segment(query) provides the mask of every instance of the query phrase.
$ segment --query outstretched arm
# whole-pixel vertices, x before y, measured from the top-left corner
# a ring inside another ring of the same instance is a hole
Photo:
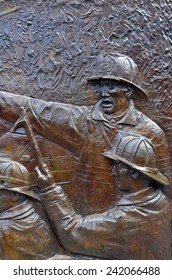
[[[26,110],[32,125],[34,132],[35,132],[52,141],[76,153],[79,151],[82,142],[83,132],[85,126],[84,124],[86,117],[86,107],[75,106],[53,102],[46,102],[42,100],[38,99],[31,98],[6,92],[0,91],[0,117],[10,122],[14,123],[21,115],[21,107],[24,107]]]

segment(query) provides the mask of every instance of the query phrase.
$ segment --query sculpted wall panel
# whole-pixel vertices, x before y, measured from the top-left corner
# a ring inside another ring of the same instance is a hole
[[[35,202],[37,215],[34,226],[39,228],[39,214],[45,223],[45,231],[44,236],[51,249],[46,254],[27,252],[23,258],[51,258],[56,251],[61,257],[66,250],[65,258],[74,258],[75,254],[96,258],[128,259],[171,258],[170,244],[171,240],[170,234],[171,216],[165,217],[165,213],[170,213],[172,193],[172,152],[171,43],[172,38],[171,23],[171,1],[167,0],[148,1],[136,0],[102,0],[63,1],[31,0],[0,0],[0,136],[0,157],[3,165],[0,161],[0,178],[5,181],[6,188],[10,188],[6,178],[13,184],[18,183],[18,168],[24,174],[30,177],[30,183],[22,177],[20,181],[27,183],[22,193]],[[131,201],[143,206],[141,212],[147,211],[147,219],[136,215],[137,207],[133,210],[133,224],[131,220],[130,211]],[[137,244],[130,247],[127,240],[128,233],[139,223],[141,224],[131,236],[134,245],[135,236],[141,236]],[[1,258],[22,258],[19,250],[16,255],[8,253]],[[164,233],[153,221],[163,220]],[[142,245],[147,247],[146,253],[142,255],[139,252]],[[157,209],[157,216],[152,216],[149,207],[153,210]],[[142,237],[145,231],[148,242],[146,246]],[[158,246],[162,240],[166,240],[163,249]],[[118,247],[112,240],[112,234],[118,241]],[[102,239],[104,227],[107,231],[106,238]],[[22,208],[24,198],[19,197]],[[125,218],[118,220],[125,211]],[[157,234],[151,235],[152,227]],[[144,201],[149,196],[150,204]],[[130,192],[138,194],[126,196]],[[20,191],[13,186],[11,190]],[[149,227],[144,227],[146,221]],[[81,241],[85,239],[85,246]],[[123,242],[125,248],[120,246]],[[16,175],[11,175],[12,170]],[[118,229],[115,233],[114,226]],[[21,237],[17,238],[19,243]],[[151,242],[156,239],[155,244]]]

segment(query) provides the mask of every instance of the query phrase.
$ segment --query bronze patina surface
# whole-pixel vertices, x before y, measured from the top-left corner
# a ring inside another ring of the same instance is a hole
[[[170,24],[172,4],[167,0],[159,1],[125,0],[56,1],[0,0],[0,159],[1,197],[0,220],[0,259],[7,259],[91,258],[128,259],[172,259],[171,244],[172,155],[171,68],[171,28]],[[27,207],[36,216],[34,226],[40,233],[40,223],[45,224],[42,234],[45,244],[52,243],[48,250],[43,250],[41,238],[29,235],[29,254],[23,243],[26,228],[31,226],[32,215],[26,220],[23,214]],[[17,170],[16,165],[29,174],[27,184],[23,186],[23,179],[16,181],[20,172],[5,173],[3,166],[8,166],[7,170]],[[20,238],[15,230],[24,221],[25,225]],[[12,233],[6,238],[6,222]],[[16,227],[16,214],[20,216]],[[18,244],[10,248],[9,244]]]

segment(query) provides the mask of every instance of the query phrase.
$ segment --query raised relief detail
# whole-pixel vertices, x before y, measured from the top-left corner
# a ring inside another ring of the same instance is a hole
[[[172,241],[172,194],[171,187],[172,169],[171,162],[172,140],[171,91],[169,59],[170,55],[170,24],[169,19],[171,12],[169,1],[165,0],[160,5],[151,0],[145,2],[141,0],[125,1],[66,1],[0,0],[0,128],[0,259],[152,259],[172,259],[171,245]]]
[[[19,9],[20,7],[20,6],[17,2],[16,0],[0,0],[0,16],[11,13]]]
[[[160,186],[168,186],[170,181],[158,170],[158,161],[155,149],[149,140],[144,137],[136,135],[122,135],[119,140],[119,134],[113,146],[113,150],[105,153],[104,156],[113,161],[118,173],[118,187],[122,197],[116,203],[112,208],[102,213],[83,216],[76,213],[60,185],[54,183],[53,179],[46,166],[41,166],[36,169],[38,176],[38,184],[40,191],[40,198],[45,211],[49,219],[53,226],[56,235],[60,240],[63,245],[69,252],[109,259],[171,259],[171,229],[172,217],[171,219],[172,203],[163,193]]]
[[[168,174],[169,162],[168,146],[165,135],[161,128],[136,108],[133,102],[139,100],[145,104],[149,96],[139,83],[139,74],[136,63],[126,55],[116,54],[101,54],[95,57],[91,76],[89,72],[84,83],[100,98],[94,106],[79,106],[54,102],[46,102],[42,100],[25,97],[5,92],[0,92],[0,116],[11,122],[16,122],[13,129],[21,133],[23,131],[31,150],[30,158],[25,158],[26,162],[35,159],[32,171],[35,169],[37,176],[37,191],[40,201],[58,242],[70,254],[79,254],[97,258],[132,259],[171,259],[171,250],[169,244],[171,244],[171,201],[163,194],[162,189],[169,186]],[[39,146],[35,137],[34,132],[62,146],[73,153],[78,160],[71,181],[71,189],[75,194],[75,198],[71,196],[72,192],[67,195],[56,178],[49,169],[42,154],[45,148]],[[15,149],[10,156],[11,146],[3,144],[0,150],[9,161],[11,156],[15,156]],[[167,240],[163,248],[158,245]],[[140,250],[142,246],[146,247],[145,251]],[[20,143],[18,138],[18,149]]]

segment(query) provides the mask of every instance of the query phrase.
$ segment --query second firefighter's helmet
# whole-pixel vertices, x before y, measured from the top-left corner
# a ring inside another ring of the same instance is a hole
[[[128,166],[138,171],[157,182],[163,185],[169,185],[169,182],[167,178],[159,171],[158,166],[158,159],[155,147],[153,145],[148,139],[142,136],[138,135],[125,135],[121,136],[120,133],[117,137],[116,141],[113,146],[112,150],[104,153],[104,157],[105,156],[116,161],[122,162]]]
[[[17,192],[23,194],[24,194],[35,199],[39,200],[39,196],[33,191],[30,183],[29,174],[28,170],[21,164],[18,162],[10,160],[5,160],[7,161],[0,161],[0,179],[1,183],[0,185],[0,189],[5,189],[11,191]]]

